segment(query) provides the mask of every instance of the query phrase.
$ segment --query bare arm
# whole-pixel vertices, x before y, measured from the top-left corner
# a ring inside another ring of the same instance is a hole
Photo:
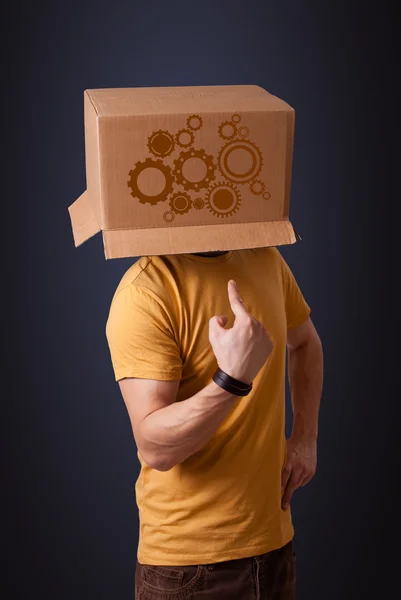
[[[320,339],[310,318],[305,323],[293,329],[288,331],[287,341],[288,349],[288,373],[291,391],[291,398],[294,416],[293,429],[291,436],[299,440],[316,441],[318,433],[318,417],[323,381],[323,353]]]
[[[294,418],[292,432],[287,444],[287,460],[282,476],[282,507],[285,511],[296,488],[306,485],[316,472],[317,456],[318,417],[323,381],[323,352],[320,339],[310,318],[298,327],[288,330],[287,336],[288,356],[288,369]]]
[[[142,456],[146,463],[157,470],[164,471],[171,469],[174,465],[180,463],[205,446],[238,400],[238,396],[231,395],[213,382],[192,397],[180,402],[175,402],[179,382],[168,382],[140,379],[125,379],[120,382],[120,387],[130,415],[135,439]],[[153,406],[150,413],[142,418],[138,413],[138,407],[141,403],[141,398],[147,398],[145,405],[150,406],[153,397]]]

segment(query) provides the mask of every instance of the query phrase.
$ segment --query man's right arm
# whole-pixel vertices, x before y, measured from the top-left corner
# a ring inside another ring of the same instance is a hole
[[[127,378],[119,381],[120,387],[130,418],[135,439],[143,460],[152,467],[161,471],[165,471],[180,463],[205,446],[238,400],[238,396],[230,394],[213,382],[188,399],[176,403],[179,381],[166,381],[137,378]],[[209,339],[220,369],[232,377],[246,384],[250,384],[266,361],[273,348],[273,344],[265,327],[248,312],[233,281],[228,282],[228,294],[231,307],[235,316],[234,326],[230,329],[225,329],[228,320],[228,316],[214,316],[209,320]]]
[[[193,396],[180,402],[175,402],[179,382],[172,382],[132,378],[119,381],[121,391],[129,414],[134,435],[138,449],[144,461],[151,467],[160,471],[167,471],[204,447],[212,437],[239,398],[231,394],[212,382]]]

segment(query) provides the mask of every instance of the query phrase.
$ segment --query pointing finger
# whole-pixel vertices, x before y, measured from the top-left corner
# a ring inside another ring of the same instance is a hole
[[[250,315],[239,293],[239,291],[233,279],[228,282],[228,295],[232,311],[235,315],[237,317],[245,315]]]

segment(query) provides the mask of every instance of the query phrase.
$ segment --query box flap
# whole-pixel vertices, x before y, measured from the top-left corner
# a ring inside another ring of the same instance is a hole
[[[88,239],[93,236],[101,230],[94,214],[91,201],[87,191],[85,191],[68,209],[70,215],[75,245],[76,247],[80,245]]]
[[[224,86],[197,86],[118,88],[94,89],[86,90],[85,92],[99,117],[115,117],[144,115],[148,116],[161,114],[172,115],[183,113],[204,113],[248,111],[287,111],[292,109],[287,103],[271,94],[261,87],[256,85],[226,85]]]
[[[168,228],[160,228],[121,230],[107,230],[103,231],[105,255],[107,259],[149,255],[160,255],[225,250],[243,249],[291,244],[297,241],[293,226],[287,219],[283,221],[242,223],[238,223],[219,225],[191,226]]]

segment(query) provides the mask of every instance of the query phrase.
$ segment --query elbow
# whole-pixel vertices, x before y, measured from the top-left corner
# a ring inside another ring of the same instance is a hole
[[[148,454],[144,456],[142,453],[142,457],[147,466],[155,470],[162,472],[166,472],[172,469],[175,465],[175,463],[165,457],[158,455],[150,455]]]
[[[149,464],[150,463],[146,463],[153,469],[162,472],[166,472],[171,470],[175,465],[167,462],[159,461],[154,461]]]
[[[154,441],[154,437],[147,427],[147,418],[142,421],[141,427],[137,436],[134,435],[138,448],[140,447],[140,452],[143,460],[147,466],[155,470],[163,472],[171,470],[178,462],[175,458],[173,448],[166,446],[162,446]]]
[[[171,470],[175,465],[167,464],[161,463],[163,464],[157,464],[151,468],[154,468],[152,469],[162,472],[166,472]]]
[[[152,435],[146,428],[147,420],[144,419],[138,436],[134,435],[139,449],[138,441],[141,447],[140,450],[141,457],[148,467],[158,471],[165,472],[170,470],[175,466],[176,462],[172,453],[172,447],[170,450],[170,456],[167,455],[165,448],[158,445],[152,440]]]

